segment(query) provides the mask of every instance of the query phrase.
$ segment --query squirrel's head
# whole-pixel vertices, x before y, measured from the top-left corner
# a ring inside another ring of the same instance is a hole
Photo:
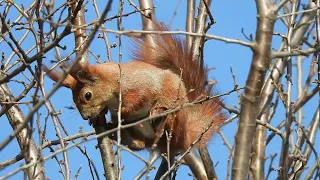
[[[88,119],[97,117],[100,113],[106,113],[107,109],[107,103],[108,99],[112,97],[112,86],[108,86],[106,81],[99,73],[101,72],[97,68],[97,66],[85,65],[80,67],[74,76],[68,75],[62,83],[62,85],[72,90],[73,100],[83,119]],[[57,82],[60,78],[57,72],[51,71],[47,72],[48,76],[53,80]]]

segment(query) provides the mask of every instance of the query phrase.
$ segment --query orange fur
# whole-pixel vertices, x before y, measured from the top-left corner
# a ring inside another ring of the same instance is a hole
[[[125,123],[129,123],[149,116],[153,113],[175,108],[187,102],[191,102],[203,97],[213,95],[212,85],[207,85],[207,68],[193,59],[192,54],[185,45],[184,41],[175,36],[167,35],[153,35],[155,44],[154,46],[147,43],[142,40],[136,40],[137,47],[134,54],[136,61],[121,64],[113,63],[107,63],[96,65],[83,64],[79,66],[75,74],[69,75],[63,83],[63,85],[70,88],[73,94],[73,99],[81,115],[85,119],[90,119],[98,116],[107,110],[111,113],[113,123],[118,121],[117,114],[119,106],[119,91],[120,87],[119,82],[121,82],[121,93],[122,97],[121,116]],[[168,131],[172,130],[171,149],[173,154],[185,151],[195,140],[197,140],[207,127],[212,124],[208,131],[204,133],[199,143],[196,144],[197,147],[206,146],[215,132],[223,123],[225,116],[219,104],[221,99],[215,99],[179,111],[166,117],[164,129]],[[150,147],[159,134],[158,131],[158,120],[146,122],[124,131],[124,135],[127,136],[127,140],[122,141],[132,149],[139,150],[146,147]],[[158,150],[166,152],[166,138],[162,136],[159,140]],[[47,73],[53,80],[58,81],[60,77],[57,73],[52,71]],[[166,29],[159,26],[160,31]],[[88,100],[87,93],[91,94]]]
[[[107,110],[111,112],[112,117],[112,121],[116,123],[118,121],[117,114],[119,106],[119,91],[120,87],[119,82],[121,82],[121,96],[122,94],[121,118],[124,119],[124,123],[129,123],[149,116],[151,111],[157,107],[166,109],[170,109],[175,107],[178,99],[182,99],[187,95],[180,77],[168,70],[163,70],[147,63],[143,62],[134,61],[122,64],[112,63],[107,63],[96,65],[81,65],[76,73],[70,76],[73,80],[73,86],[68,86],[72,91],[74,101],[81,115],[85,119],[91,119],[96,117]],[[125,141],[130,148],[137,150],[145,147],[141,145],[141,140],[149,142],[143,142],[151,147],[155,134],[154,130],[151,123],[147,122],[129,129],[128,131],[131,137],[126,136],[131,140]],[[58,73],[48,72],[49,77],[56,81],[60,78]],[[90,93],[90,99],[87,99],[86,93]],[[130,146],[130,144],[139,144],[139,147],[135,146]],[[120,69],[121,71],[121,80],[120,77]],[[169,84],[164,82],[170,82]],[[131,143],[130,141],[136,141]]]
[[[51,71],[44,65],[42,65],[42,68],[52,80],[56,81],[56,82],[60,80],[60,74],[59,72],[55,70],[51,70]],[[69,88],[72,89],[76,87],[76,83],[77,83],[75,79],[70,75],[67,75],[67,76],[64,81],[63,81],[61,85]]]
[[[183,84],[186,89],[189,103],[203,97],[214,95],[213,86],[207,84],[208,69],[196,59],[193,59],[192,53],[185,44],[185,41],[181,40],[178,36],[168,35],[156,35],[152,35],[155,44],[150,44],[140,39],[135,41],[136,48],[133,54],[134,59],[151,64],[161,69],[167,70],[168,69],[182,77]],[[172,149],[182,149],[186,150],[190,145],[192,143],[197,140],[207,127],[211,125],[211,127],[203,135],[200,141],[196,146],[201,147],[206,146],[214,134],[223,124],[226,117],[220,104],[221,103],[221,99],[217,98],[201,104],[197,104],[192,107],[186,108],[177,112],[173,125],[173,134],[171,144]],[[167,31],[165,27],[158,25],[158,30]]]
[[[178,107],[188,102],[192,102],[203,97],[214,95],[213,86],[207,83],[208,70],[205,66],[194,59],[191,51],[186,47],[185,42],[176,36],[168,35],[152,35],[154,39],[154,44],[149,44],[142,40],[135,40],[136,47],[133,53],[136,61],[121,64],[113,63],[105,63],[97,65],[82,64],[76,67],[77,69],[63,81],[62,85],[71,89],[73,95],[73,99],[81,115],[85,119],[94,119],[107,112],[111,112],[111,120],[114,124],[108,128],[117,127],[119,106],[120,99],[122,103],[120,108],[122,123],[127,124],[158,113]],[[161,152],[167,152],[167,138],[163,132],[172,132],[172,137],[170,143],[170,155],[175,156],[176,154],[185,152],[194,141],[201,139],[195,146],[198,148],[206,147],[216,130],[221,127],[226,117],[220,105],[221,100],[218,98],[183,109],[159,119],[153,119],[149,121],[142,122],[135,126],[121,130],[122,138],[121,143],[133,150],[141,150],[145,148],[151,148],[156,143],[156,148]],[[192,151],[185,156],[185,160],[195,175],[199,179],[207,179],[206,173],[204,167],[195,167],[195,165],[203,166],[200,163],[192,164],[197,158],[195,153]],[[61,78],[59,73],[45,69],[52,80],[57,81]],[[167,29],[159,25],[158,30],[165,30]],[[121,87],[121,100],[120,97],[120,85]],[[112,137],[116,139],[117,135]]]

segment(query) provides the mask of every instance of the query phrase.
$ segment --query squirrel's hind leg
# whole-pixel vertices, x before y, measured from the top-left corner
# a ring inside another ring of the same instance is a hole
[[[146,146],[145,141],[145,137],[140,133],[136,132],[137,127],[135,126],[131,127],[130,127],[123,129],[121,129],[121,144],[128,147],[130,149],[136,151],[145,149]],[[109,129],[117,128],[117,122],[116,124],[117,118],[116,116],[111,116],[112,122],[107,124],[107,129],[111,130]],[[112,140],[118,141],[117,133],[116,132],[111,135]]]

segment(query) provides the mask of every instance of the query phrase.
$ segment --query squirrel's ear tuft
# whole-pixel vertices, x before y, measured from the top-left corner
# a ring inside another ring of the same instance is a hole
[[[67,76],[63,82],[62,81],[62,86],[63,86],[67,87],[71,89],[75,89],[76,88],[77,80],[70,75],[67,75]]]
[[[46,67],[48,66],[42,65],[42,70],[45,71],[49,78],[56,82],[60,80],[61,76],[61,72],[60,74],[57,70],[54,69],[52,70],[48,70],[50,69]],[[67,75],[67,76],[64,81],[63,81],[61,85],[71,89],[74,89],[76,86],[77,81],[70,75]]]
[[[93,85],[94,84],[97,82],[98,78],[94,76],[89,72],[82,70],[81,70],[77,72],[77,80],[81,82],[81,83]]]

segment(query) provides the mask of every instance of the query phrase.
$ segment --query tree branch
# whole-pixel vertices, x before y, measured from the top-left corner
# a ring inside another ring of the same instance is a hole
[[[235,137],[236,146],[235,153],[233,161],[232,170],[232,179],[236,180],[240,180],[247,179],[248,173],[249,161],[251,157],[252,143],[256,123],[255,119],[256,119],[258,113],[258,109],[257,107],[260,94],[265,76],[265,74],[269,67],[271,62],[270,55],[272,38],[274,25],[276,18],[276,14],[272,9],[272,5],[270,1],[257,0],[256,4],[258,12],[258,21],[257,25],[255,47],[253,47],[253,56],[251,65],[244,92],[242,96],[240,116],[239,121],[238,130]]]

